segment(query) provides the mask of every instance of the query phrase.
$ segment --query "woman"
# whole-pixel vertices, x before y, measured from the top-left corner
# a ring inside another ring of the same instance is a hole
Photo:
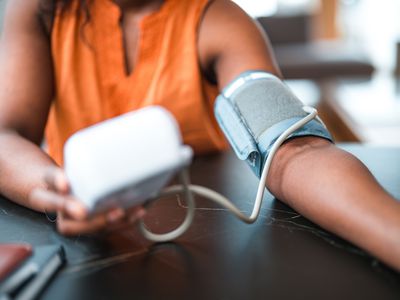
[[[231,1],[225,0],[94,0],[55,0],[14,0],[8,2],[0,55],[0,76],[2,80],[0,94],[0,193],[18,203],[38,211],[58,213],[57,225],[60,232],[67,235],[81,234],[128,225],[144,215],[142,207],[127,211],[116,209],[89,219],[83,206],[69,194],[69,186],[62,170],[62,150],[65,140],[75,131],[100,121],[149,104],[159,104],[168,108],[178,120],[185,142],[191,145],[197,154],[225,149],[226,145],[213,117],[212,104],[218,92],[241,73],[248,70],[261,70],[279,75],[266,39],[251,19]],[[369,172],[356,158],[337,148],[328,140],[314,136],[304,136],[287,141],[280,149],[274,159],[266,186],[278,198],[323,227],[347,239],[400,270],[400,204],[382,189]],[[39,147],[43,138],[45,127],[49,155]]]

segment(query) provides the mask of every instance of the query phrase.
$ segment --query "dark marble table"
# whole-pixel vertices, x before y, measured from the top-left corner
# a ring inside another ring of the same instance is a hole
[[[68,263],[40,296],[45,299],[276,299],[400,299],[400,275],[361,250],[310,222],[270,195],[266,195],[261,215],[255,224],[247,225],[238,220],[225,210],[204,199],[198,199],[195,221],[187,233],[173,243],[153,244],[141,237],[136,228],[102,235],[67,238],[58,234],[54,224],[41,214],[33,212],[0,198],[0,242],[27,242],[37,245],[59,242],[65,246]],[[241,162],[231,153],[196,158],[191,170],[192,182],[210,187],[228,196],[244,211],[250,212],[256,192],[257,181],[245,163]],[[396,198],[400,199],[400,148],[379,148],[350,145],[345,148],[354,153],[368,165],[377,178]],[[147,217],[146,223],[155,231],[171,229],[181,221],[185,212],[184,204],[176,196],[157,203]]]

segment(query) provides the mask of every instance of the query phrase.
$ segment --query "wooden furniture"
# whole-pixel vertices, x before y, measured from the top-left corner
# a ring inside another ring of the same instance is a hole
[[[310,222],[282,203],[270,196],[266,196],[261,215],[255,224],[249,225],[242,223],[225,210],[203,199],[198,199],[194,223],[187,233],[173,243],[153,244],[143,239],[134,228],[102,235],[67,238],[58,234],[54,224],[43,215],[21,207],[4,199],[0,199],[0,242],[28,242],[34,245],[57,243],[64,245],[68,263],[40,297],[44,299],[245,299],[400,299],[400,274],[383,265],[365,252]],[[257,185],[257,180],[245,163],[238,160],[230,151],[222,154],[197,158],[191,168],[192,182],[210,187],[228,196],[246,213],[252,208]],[[400,199],[400,148],[376,148],[349,144],[346,149],[352,152],[368,165],[379,181],[396,197]],[[160,202],[150,212],[146,222],[154,230],[167,230],[177,225],[185,214],[185,205],[179,198],[173,197]]]

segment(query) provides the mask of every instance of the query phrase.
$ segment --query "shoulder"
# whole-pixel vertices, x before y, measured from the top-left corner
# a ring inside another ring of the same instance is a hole
[[[35,33],[46,33],[46,28],[48,19],[46,17],[48,12],[50,14],[50,8],[54,5],[53,1],[47,0],[14,0],[10,1],[7,1],[5,10],[4,21],[5,33],[17,31],[21,32],[25,32],[30,34]]]
[[[204,13],[204,17],[208,19],[206,22],[212,22],[216,25],[221,24],[230,26],[234,26],[239,27],[244,24],[255,24],[252,18],[239,6],[234,2],[230,0],[210,0]]]
[[[229,0],[215,0],[209,2],[209,5],[205,11],[199,29],[199,35],[198,46],[201,65],[209,78],[213,78],[217,82],[221,88],[242,72],[249,70],[263,70],[280,75],[279,71],[274,59],[272,51],[267,37],[256,21],[249,16],[236,4]]]
[[[250,39],[259,38],[262,33],[254,20],[249,16],[235,3],[229,0],[216,0],[210,1],[204,12],[200,27],[200,38],[205,38],[202,40],[210,46],[218,46],[215,42],[232,44],[236,40],[248,37]]]

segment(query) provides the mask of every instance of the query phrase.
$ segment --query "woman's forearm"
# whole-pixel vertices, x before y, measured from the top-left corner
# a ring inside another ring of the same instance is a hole
[[[11,200],[29,208],[42,212],[44,208],[29,201],[29,194],[35,187],[46,187],[45,178],[45,172],[51,166],[55,166],[54,161],[38,146],[24,138],[14,131],[0,130],[0,193]]]
[[[268,187],[277,197],[314,222],[361,247],[400,271],[400,203],[393,198],[382,188],[364,165],[352,155],[321,139],[307,137],[292,140],[282,146],[273,162],[268,180]]]

